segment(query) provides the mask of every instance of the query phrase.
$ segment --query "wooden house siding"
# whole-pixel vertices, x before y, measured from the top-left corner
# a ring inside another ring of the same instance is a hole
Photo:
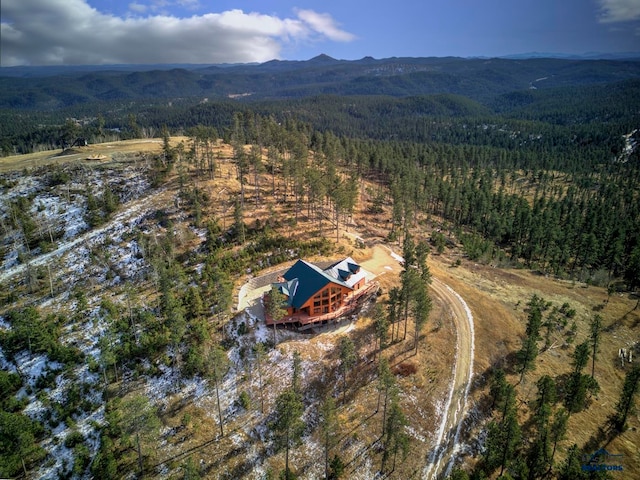
[[[278,282],[273,284],[287,299],[287,318],[282,319],[281,323],[294,323],[290,320],[296,318],[297,323],[304,324],[319,318],[330,316],[335,313],[344,313],[346,306],[353,303],[353,299],[359,297],[361,292],[368,289],[365,273],[351,258],[347,257],[324,270],[315,265],[300,259],[280,277]],[[273,324],[271,319],[267,318],[267,325]],[[307,320],[300,321],[303,317]]]
[[[310,316],[315,316],[333,312],[337,310],[342,306],[344,299],[352,290],[349,289],[337,284],[330,284],[316,293],[316,294],[309,298],[299,311],[303,311]],[[297,312],[291,312],[292,314]]]

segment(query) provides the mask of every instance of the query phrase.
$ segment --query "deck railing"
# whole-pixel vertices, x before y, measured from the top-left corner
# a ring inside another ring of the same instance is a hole
[[[347,296],[342,305],[335,311],[319,315],[311,316],[303,312],[297,312],[291,315],[287,315],[277,322],[277,325],[283,325],[288,326],[297,324],[299,330],[305,330],[319,324],[326,325],[329,321],[338,319],[347,315],[355,311],[364,301],[377,292],[379,285],[375,282],[371,282],[363,288],[353,292]],[[265,312],[265,321],[268,326],[272,326],[274,322]]]

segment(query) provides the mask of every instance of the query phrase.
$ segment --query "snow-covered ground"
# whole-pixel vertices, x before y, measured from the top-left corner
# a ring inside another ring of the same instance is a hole
[[[44,309],[42,315],[52,312],[74,320],[63,327],[60,341],[63,345],[77,347],[86,358],[70,370],[59,363],[51,361],[45,354],[32,354],[26,350],[18,353],[13,362],[8,361],[0,348],[0,368],[6,371],[19,372],[23,379],[23,386],[16,396],[27,400],[23,413],[43,423],[49,434],[41,445],[49,455],[37,473],[37,478],[56,479],[69,473],[74,463],[74,450],[65,446],[65,439],[72,433],[80,432],[92,458],[99,449],[99,433],[96,428],[104,423],[104,406],[102,402],[102,379],[98,373],[88,371],[88,359],[98,360],[100,353],[98,342],[107,327],[100,311],[100,296],[89,297],[84,311],[79,311],[78,303],[70,293],[76,285],[85,284],[90,279],[98,283],[115,285],[125,279],[135,279],[146,266],[140,257],[136,241],[129,239],[149,212],[149,204],[135,201],[150,191],[145,169],[125,164],[115,172],[109,169],[88,169],[65,167],[70,179],[64,184],[50,186],[49,170],[41,169],[29,175],[9,174],[0,177],[0,219],[4,234],[0,242],[0,288],[11,288],[11,282],[20,281],[28,265],[19,262],[22,255],[31,254],[29,266],[48,265],[56,291],[54,297],[35,299],[35,306]],[[98,229],[90,230],[86,220],[86,192],[89,184],[93,195],[100,195],[107,182],[123,203],[113,219]],[[45,254],[36,249],[26,251],[23,233],[11,218],[12,208],[20,197],[27,198],[30,206],[27,214],[34,220],[44,240],[54,239],[53,250]],[[71,386],[82,387],[83,404],[93,406],[88,410],[77,407],[72,415],[71,424],[51,412],[51,405],[66,405]],[[10,331],[12,327],[6,319],[0,317],[0,329]],[[96,259],[96,252],[109,260],[107,264]],[[117,273],[106,280],[108,269]],[[44,378],[53,376],[53,382],[43,382]]]
[[[44,314],[53,313],[66,320],[59,340],[62,345],[79,349],[84,359],[72,368],[50,360],[47,355],[21,351],[15,357],[15,362],[8,361],[0,348],[0,368],[14,373],[19,370],[25,382],[17,395],[26,400],[25,414],[42,422],[47,430],[46,438],[41,444],[48,454],[40,469],[34,473],[38,478],[53,479],[70,475],[74,460],[74,449],[64,445],[68,436],[80,433],[92,459],[99,450],[99,429],[106,421],[102,394],[105,378],[99,366],[101,361],[100,340],[109,330],[109,316],[101,307],[103,297],[124,306],[123,283],[143,278],[150,266],[144,260],[136,234],[155,235],[155,210],[175,204],[171,191],[150,191],[144,169],[123,165],[117,173],[106,169],[70,169],[71,181],[50,187],[46,169],[27,176],[8,177],[0,185],[0,216],[7,234],[0,240],[0,288],[19,286],[28,268],[49,267],[54,293],[51,297],[48,284],[41,298],[31,295],[29,299]],[[252,348],[257,343],[272,343],[274,334],[260,319],[260,303],[257,298],[254,306],[227,324],[229,369],[220,385],[220,404],[224,423],[234,427],[229,439],[246,453],[244,460],[250,468],[247,478],[264,478],[268,468],[268,455],[275,454],[268,427],[269,416],[242,409],[238,401],[242,392],[249,392],[254,403],[262,386],[266,412],[272,411],[278,395],[291,383],[294,350],[309,336],[285,330],[277,330],[277,348],[267,350],[261,375],[256,371]],[[164,361],[153,365],[148,360],[141,370],[158,372],[153,376],[143,373],[136,378],[136,383],[153,404],[164,410],[172,397],[186,399],[209,416],[214,425],[218,422],[217,401],[214,387],[209,379],[198,377],[187,379]],[[21,196],[29,196],[29,213],[42,228],[56,237],[51,251],[44,253],[35,248],[27,253],[20,227],[11,221],[11,205]],[[91,229],[86,221],[87,185],[95,196],[101,195],[107,184],[118,195],[121,204],[110,220],[98,228]],[[292,451],[292,461],[306,469],[305,478],[323,477],[322,447],[309,427],[305,433],[302,448]],[[375,477],[375,468],[366,452],[367,444],[355,439],[346,447],[345,455],[358,459],[358,467],[351,478],[366,479]],[[315,380],[327,381],[327,361],[302,360],[300,376],[303,391]],[[51,405],[65,406],[72,388],[81,387],[85,407],[75,409],[69,418],[58,418]],[[318,356],[330,356],[335,346],[329,333],[319,336],[313,347]],[[311,426],[317,425],[318,398],[305,398],[304,420]],[[163,464],[158,467],[162,477],[176,476],[176,466]],[[175,452],[180,446],[170,444],[171,429],[165,429],[163,448]],[[120,371],[124,386],[133,376],[133,372]],[[206,238],[203,230],[193,230],[194,238],[201,242]],[[0,316],[0,329],[9,331],[13,326]],[[342,335],[355,327],[351,322],[339,331]],[[79,290],[88,292],[82,302],[77,294]],[[173,358],[175,353],[168,349],[164,358]],[[419,432],[409,431],[414,438],[422,438]],[[30,252],[29,265],[22,263]],[[237,326],[245,324],[244,334]]]
[[[639,143],[638,135],[639,129],[635,129],[629,133],[623,136],[625,143],[624,148],[622,153],[618,156],[617,161],[624,163],[628,161],[629,158],[638,147]]]

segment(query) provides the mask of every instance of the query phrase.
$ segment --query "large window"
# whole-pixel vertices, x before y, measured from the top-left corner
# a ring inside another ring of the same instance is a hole
[[[342,300],[341,288],[336,286],[332,286],[331,291],[330,302],[332,306],[332,310],[334,310],[339,307],[340,304]]]

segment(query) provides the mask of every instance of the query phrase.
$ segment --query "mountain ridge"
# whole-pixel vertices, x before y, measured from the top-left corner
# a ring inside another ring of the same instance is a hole
[[[12,67],[8,70],[0,69],[0,107],[15,109],[58,109],[94,101],[117,100],[193,98],[221,99],[240,98],[243,102],[268,99],[287,99],[323,95],[386,95],[398,97],[447,93],[465,96],[485,104],[506,93],[534,88],[543,89],[557,87],[612,83],[640,77],[640,61],[607,59],[599,60],[584,60],[553,58],[508,59],[504,58],[420,57],[394,57],[383,59],[367,57],[357,60],[339,60],[323,54],[308,60],[274,60],[259,64],[199,65],[100,66],[93,70],[89,67]]]

